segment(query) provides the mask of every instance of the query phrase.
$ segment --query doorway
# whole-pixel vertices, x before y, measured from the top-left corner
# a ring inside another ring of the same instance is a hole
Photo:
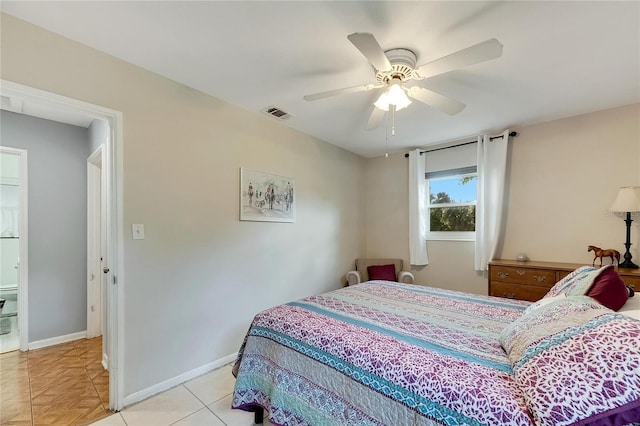
[[[26,350],[28,342],[27,323],[28,316],[27,293],[28,284],[27,279],[28,263],[27,256],[28,252],[27,245],[27,150],[5,147],[0,147],[0,353],[8,352],[19,349]]]
[[[84,120],[87,124],[99,119],[107,124],[109,135],[102,147],[101,175],[102,203],[101,207],[102,249],[101,255],[103,264],[102,280],[104,289],[103,314],[104,337],[108,342],[105,348],[109,373],[109,408],[113,410],[121,410],[123,400],[123,369],[122,364],[124,352],[119,339],[124,329],[121,311],[122,307],[122,291],[123,281],[121,271],[123,261],[121,248],[123,237],[122,220],[122,113],[109,109],[0,79],[0,90],[2,101],[2,108],[14,112],[71,124],[77,120]],[[29,348],[27,339],[24,350]],[[26,333],[21,333],[21,338],[25,337]]]

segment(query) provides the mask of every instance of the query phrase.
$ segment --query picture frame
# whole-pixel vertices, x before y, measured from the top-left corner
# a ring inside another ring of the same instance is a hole
[[[296,218],[295,198],[296,199],[294,178],[286,177],[245,168],[240,168],[240,221],[283,222],[294,223]]]

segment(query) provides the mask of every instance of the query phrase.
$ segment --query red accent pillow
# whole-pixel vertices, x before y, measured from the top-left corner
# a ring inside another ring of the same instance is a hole
[[[378,280],[393,281],[397,281],[395,268],[395,264],[390,264],[386,265],[376,265],[368,266],[367,270],[370,280]]]
[[[629,297],[629,293],[623,280],[615,270],[612,265],[607,265],[608,267],[603,268],[585,294],[595,299],[601,304],[617,312],[625,303]]]

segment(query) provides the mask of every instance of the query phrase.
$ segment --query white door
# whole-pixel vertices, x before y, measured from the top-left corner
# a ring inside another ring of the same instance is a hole
[[[28,265],[27,190],[27,151],[8,147],[0,147],[0,299],[3,306],[0,310],[0,353],[18,349],[27,351],[28,339],[28,316],[27,312],[28,288]]]
[[[104,204],[102,200],[103,193],[102,186],[102,175],[103,149],[101,145],[87,160],[87,289],[87,338],[94,338],[104,334],[104,323],[103,319],[104,303],[104,276],[102,268],[104,234],[103,230],[104,226],[102,207]],[[107,345],[103,344],[103,354]]]

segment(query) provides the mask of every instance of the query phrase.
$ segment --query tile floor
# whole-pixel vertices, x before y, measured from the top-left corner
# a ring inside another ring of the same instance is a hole
[[[222,367],[134,405],[125,408],[121,411],[92,424],[92,426],[208,426],[246,426],[253,425],[254,414],[231,408],[231,395],[235,380],[231,372],[231,364]],[[265,419],[265,426],[272,425]]]
[[[93,339],[84,339],[36,350],[25,352],[14,351],[0,354],[0,425],[22,425],[26,426],[43,425],[66,425],[87,424],[111,414],[108,408],[108,374],[100,364],[102,352],[101,337]]]

